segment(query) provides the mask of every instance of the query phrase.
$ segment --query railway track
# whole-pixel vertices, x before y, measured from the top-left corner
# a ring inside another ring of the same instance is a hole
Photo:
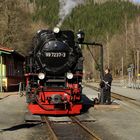
[[[46,124],[48,132],[47,130],[48,133],[49,131],[49,139],[52,140],[58,140],[58,136],[56,134],[54,130],[51,126],[51,122],[49,120],[47,116],[41,116],[42,122],[44,122]]]
[[[135,99],[125,96],[119,94],[114,92],[111,92],[111,97],[118,100],[125,101],[137,106],[140,106],[140,102],[139,102]],[[94,90],[99,91],[99,89],[100,88],[89,85],[86,84],[84,85]]]
[[[58,132],[57,131],[59,130],[55,129],[54,125],[60,124],[58,123],[54,122],[50,120],[49,119],[47,116],[43,116],[41,117],[43,122],[45,122],[45,123],[47,127],[48,132],[49,130],[49,139],[54,140],[61,140],[61,138],[63,139],[64,137],[64,139],[67,138],[67,137],[65,137],[66,133],[65,135],[66,130],[65,132],[66,128],[65,127],[71,127],[74,130],[76,129],[74,129],[75,127],[78,131],[79,132],[81,133],[81,135],[78,139],[80,140],[82,136],[83,135],[85,135],[81,132],[85,131],[83,132],[86,133],[87,136],[86,139],[96,140],[100,140],[102,139],[98,136],[97,135],[93,130],[91,130],[76,117],[74,116],[69,116],[70,120],[71,118],[71,123],[68,123],[67,126],[63,127],[65,128],[64,129],[62,128],[64,124],[62,124],[61,128],[58,128],[63,130],[63,132],[61,132],[61,136],[60,137]],[[74,139],[74,137],[76,137],[77,140],[77,136],[75,136],[76,135],[77,131],[75,131],[71,133],[74,134],[75,135],[70,136],[68,136],[68,140],[70,137],[70,139]],[[76,127],[78,126],[79,128],[77,129]]]
[[[121,95],[113,92],[110,93],[112,93],[111,97],[115,99],[122,100],[120,101],[125,101],[136,106],[140,107],[140,102],[139,102],[135,99]]]
[[[85,125],[76,117],[75,116],[71,116],[70,118],[83,129],[90,135],[93,140],[101,140],[101,139],[96,133],[92,131]]]
[[[78,130],[81,134],[82,135],[86,135],[84,134],[88,135],[86,137],[86,139],[98,140],[101,140],[101,138],[96,134],[94,130],[89,129],[86,125],[75,116],[71,116],[69,117],[71,121],[69,122],[61,121],[58,123],[57,122],[57,121],[48,120],[50,119],[46,116],[42,116],[42,121],[45,122],[45,123],[47,127],[47,132],[49,132],[49,139],[54,140],[59,140],[67,138],[68,135],[68,139],[74,139],[74,137],[76,137],[77,140],[77,136],[75,136],[76,135],[77,131]],[[140,106],[140,103],[136,100],[132,98],[127,97],[116,93],[112,92],[112,98],[123,101],[125,101],[137,106]],[[88,85],[84,85],[94,90],[99,91],[99,88]],[[74,131],[71,134],[69,134],[66,136],[65,132],[67,131]],[[61,135],[60,137],[60,132],[59,134],[58,129],[59,129],[63,130],[61,131]],[[76,130],[74,129],[77,125],[79,128]],[[82,139],[80,136],[79,140],[81,139],[83,140],[84,138]],[[71,130],[67,128],[70,127],[71,127]],[[63,129],[63,125],[65,125],[64,127]],[[54,126],[58,125],[57,127]],[[60,125],[57,124],[61,124],[62,125]],[[75,135],[70,135],[73,134]]]

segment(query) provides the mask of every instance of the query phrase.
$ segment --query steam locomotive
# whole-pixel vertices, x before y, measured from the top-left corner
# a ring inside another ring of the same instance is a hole
[[[31,113],[34,114],[58,115],[75,114],[79,114],[82,108],[82,88],[81,84],[83,75],[83,58],[81,50],[78,42],[83,41],[84,37],[83,31],[77,34],[77,42],[75,38],[74,32],[69,30],[65,30],[61,31],[57,26],[52,30],[41,30],[37,32],[33,39],[31,51],[29,53],[26,58],[25,68],[26,88],[26,99],[28,104],[28,108]]]

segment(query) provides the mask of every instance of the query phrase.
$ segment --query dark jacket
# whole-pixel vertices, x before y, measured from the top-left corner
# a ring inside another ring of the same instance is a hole
[[[110,86],[111,86],[112,81],[113,79],[111,74],[109,73],[107,74],[105,74],[103,79],[106,83],[107,81]]]

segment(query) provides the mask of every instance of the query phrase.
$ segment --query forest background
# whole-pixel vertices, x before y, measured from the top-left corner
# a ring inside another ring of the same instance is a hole
[[[85,40],[90,42],[94,42],[94,41],[102,43],[104,47],[104,67],[109,67],[111,70],[114,77],[121,77],[127,74],[127,68],[134,64],[134,73],[135,77],[139,73],[140,61],[140,7],[139,3],[134,3],[130,1],[124,0],[82,0],[85,1],[77,4],[66,17],[63,21],[61,28],[64,29],[70,29],[77,33],[79,29],[82,29],[86,34]],[[53,28],[59,23],[60,19],[59,10],[60,12],[60,0],[0,0],[0,44],[7,47],[14,49],[26,56],[31,46],[32,38],[38,30],[46,28]],[[86,46],[82,47],[84,58],[85,58],[84,63],[85,67],[84,72],[87,73],[91,73],[94,78],[99,78],[98,64],[99,65],[99,47],[89,47],[95,59],[93,59]]]

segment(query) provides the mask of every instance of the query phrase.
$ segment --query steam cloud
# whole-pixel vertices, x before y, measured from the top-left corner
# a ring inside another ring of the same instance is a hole
[[[63,22],[66,17],[66,16],[70,14],[73,8],[74,8],[80,4],[84,3],[85,0],[59,0],[60,6],[59,14],[60,20],[58,24],[57,25],[59,28],[61,26]]]

